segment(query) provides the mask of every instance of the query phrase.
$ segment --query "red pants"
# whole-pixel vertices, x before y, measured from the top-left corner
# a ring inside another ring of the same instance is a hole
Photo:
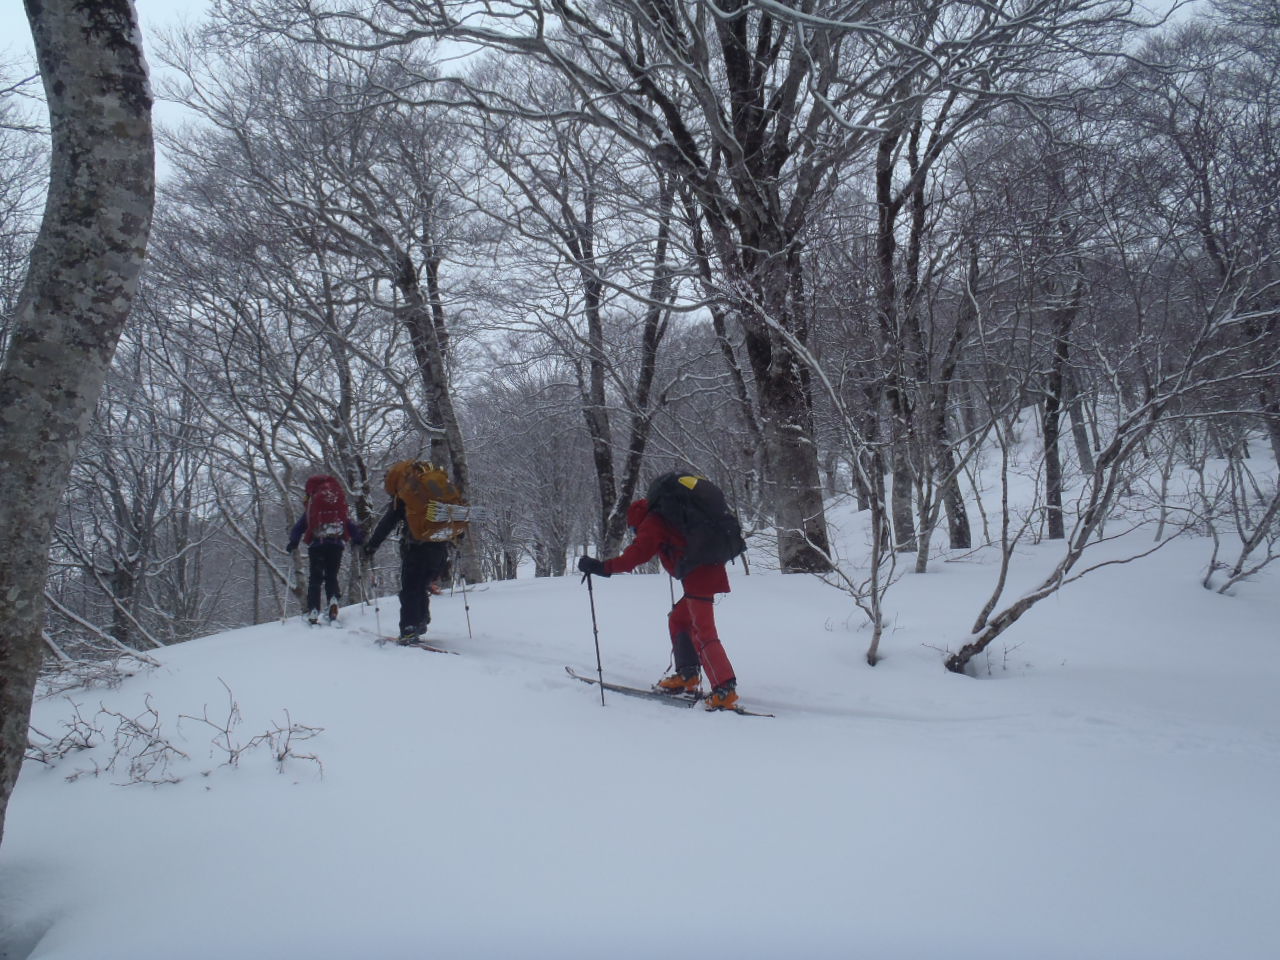
[[[684,673],[692,672],[700,665],[713,689],[735,679],[734,671],[718,637],[714,616],[713,598],[690,596],[686,594],[673,607],[669,616],[669,625],[676,671]]]

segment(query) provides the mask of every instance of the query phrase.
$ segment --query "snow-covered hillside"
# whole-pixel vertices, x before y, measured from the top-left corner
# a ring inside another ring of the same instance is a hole
[[[435,599],[432,635],[457,657],[373,643],[396,625],[395,597],[344,609],[341,629],[275,622],[164,650],[160,664],[111,689],[81,690],[37,704],[34,726],[56,739],[74,713],[101,728],[108,742],[48,765],[28,762],[12,802],[0,862],[0,957],[57,960],[526,958],[785,957],[1264,960],[1280,952],[1273,910],[1280,887],[1280,736],[1280,591],[1275,570],[1224,598],[1198,586],[1206,544],[1184,539],[1142,562],[1100,570],[1035,608],[983,658],[977,679],[944,672],[941,650],[961,640],[991,582],[993,558],[982,553],[903,580],[888,595],[893,618],[877,668],[865,666],[862,617],[844,595],[810,578],[732,570],[734,588],[716,611],[746,706],[776,712],[776,720],[709,713],[610,695],[565,676],[564,665],[596,671],[588,593],[576,578],[488,584],[470,594],[470,638],[461,594]],[[605,678],[644,686],[666,670],[667,578],[623,575],[594,583]],[[149,723],[178,754],[134,774],[178,783],[131,785],[126,755],[107,771],[120,721],[100,709]],[[1052,546],[1026,547],[1017,575],[1029,583],[1052,564]],[[213,744],[234,700],[241,718],[222,745]],[[228,762],[234,749],[273,729],[275,736]]]

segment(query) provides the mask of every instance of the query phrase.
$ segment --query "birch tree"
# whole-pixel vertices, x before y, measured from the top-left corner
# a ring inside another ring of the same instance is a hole
[[[22,762],[35,683],[40,662],[48,552],[58,502],[131,307],[146,247],[154,201],[154,156],[151,119],[151,95],[132,0],[103,0],[93,5],[73,0],[27,0],[27,10],[49,109],[52,148],[49,187],[45,210],[0,372],[0,526],[20,532],[0,559],[0,706],[0,826]]]

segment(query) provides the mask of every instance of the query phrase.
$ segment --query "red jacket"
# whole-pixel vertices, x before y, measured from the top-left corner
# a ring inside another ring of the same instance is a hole
[[[641,498],[630,505],[627,517],[629,526],[634,530],[635,539],[618,557],[603,561],[607,574],[630,572],[657,555],[663,567],[672,575],[684,553],[686,539],[658,514],[649,511],[647,501]],[[716,593],[731,592],[724,563],[699,566],[688,573],[682,582],[686,594],[694,596],[710,596]]]

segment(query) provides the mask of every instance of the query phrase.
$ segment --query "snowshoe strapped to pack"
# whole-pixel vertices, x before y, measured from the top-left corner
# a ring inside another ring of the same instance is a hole
[[[681,579],[698,566],[729,562],[744,552],[746,545],[738,519],[728,507],[723,492],[708,479],[696,475],[674,472],[657,477],[647,491],[648,508],[659,515],[686,539],[685,553],[676,568],[675,576]]]
[[[440,520],[432,517],[447,516],[449,511],[442,511],[440,505],[465,505],[460,492],[451,482],[443,469],[425,461],[404,460],[396,463],[387,472],[384,483],[385,490],[404,504],[406,524],[413,539],[420,541],[453,541],[466,532],[467,522],[460,520]]]
[[[345,493],[339,481],[331,475],[316,474],[308,478],[305,484],[307,524],[304,540],[309,544],[314,540],[339,537],[345,540],[349,538],[347,523],[349,516]]]

